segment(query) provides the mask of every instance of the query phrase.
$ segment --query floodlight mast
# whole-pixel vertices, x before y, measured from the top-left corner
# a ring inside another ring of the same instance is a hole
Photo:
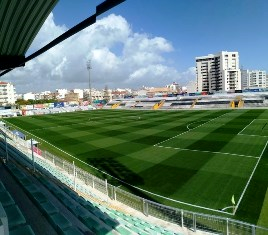
[[[88,60],[87,63],[87,67],[89,78],[89,100],[88,100],[91,105],[92,105],[92,95],[91,86],[91,82],[90,69],[92,68],[91,65],[91,60]]]

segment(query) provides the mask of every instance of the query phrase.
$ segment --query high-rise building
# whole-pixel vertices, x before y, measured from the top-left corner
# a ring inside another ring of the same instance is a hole
[[[9,105],[15,104],[16,99],[15,90],[15,89],[12,83],[4,82],[0,81],[0,105]]]
[[[249,88],[249,70],[241,69],[241,89],[245,89]]]
[[[197,91],[200,92],[204,91],[207,92],[225,92],[239,90],[241,89],[241,75],[239,67],[239,57],[238,52],[231,52],[223,51],[216,54],[210,54],[206,56],[196,57],[196,67],[197,87]]]
[[[266,88],[268,87],[267,76],[266,71],[262,70],[241,70],[241,77],[242,85],[242,89],[253,88]]]
[[[266,80],[266,71],[256,70],[252,71],[250,71],[249,74],[249,87],[254,87],[265,88],[267,87]]]

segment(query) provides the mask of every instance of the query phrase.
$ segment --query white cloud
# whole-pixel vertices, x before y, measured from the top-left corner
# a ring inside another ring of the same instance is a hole
[[[175,68],[169,66],[167,57],[169,53],[173,51],[173,46],[169,41],[162,37],[152,37],[142,33],[133,32],[128,22],[121,16],[112,14],[100,20],[93,25],[89,27],[65,41],[33,60],[27,63],[25,67],[16,69],[2,78],[11,81],[16,87],[18,92],[53,90],[57,88],[88,88],[88,74],[86,66],[87,59],[91,59],[92,68],[91,73],[92,87],[98,88],[102,88],[106,85],[111,88],[122,87],[130,87],[135,88],[143,85],[148,86],[163,86],[174,81],[184,84],[183,80],[188,81],[192,79],[195,73],[191,67],[183,73],[178,72]],[[56,24],[52,13],[51,13],[34,41],[30,49],[28,54],[32,53],[46,44],[67,30],[66,26]]]
[[[191,67],[189,68],[185,71],[181,73],[181,79],[183,82],[182,86],[183,85],[184,85],[188,84],[188,83],[196,80],[196,69],[195,67]]]
[[[61,25],[56,25],[54,21],[54,17],[53,14],[50,14],[46,20],[32,44],[29,51],[31,53],[39,49],[47,44],[54,39],[59,36],[66,31],[67,31],[67,27],[65,25],[59,26]]]

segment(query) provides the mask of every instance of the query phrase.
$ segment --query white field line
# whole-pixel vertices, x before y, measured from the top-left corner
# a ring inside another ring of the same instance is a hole
[[[253,119],[250,123],[241,130],[238,134],[239,135],[249,126],[253,123],[254,120],[257,120],[255,119]]]
[[[230,208],[234,208],[234,206],[229,206],[227,207],[226,207],[222,209],[223,211]]]
[[[203,122],[204,121],[208,121],[206,120],[202,120],[198,121],[192,122],[187,125],[187,129],[190,130],[194,129],[193,128],[189,128],[190,125],[196,123]]]
[[[258,165],[260,161],[267,146],[268,142],[268,141],[267,141],[262,151],[256,164],[250,176],[249,180],[248,180],[246,185],[238,201],[234,211],[233,214],[234,216],[240,204],[245,193],[252,178]]]
[[[225,115],[230,113],[228,112],[229,113],[225,113],[221,115],[206,122],[200,125],[199,125],[192,129],[188,129],[190,130],[184,132],[172,137],[167,139],[167,140],[162,141],[152,146],[158,146],[158,145],[168,141],[182,135],[187,133],[193,130],[206,124]]]
[[[259,137],[268,137],[268,136],[257,135],[243,134],[241,133],[249,126],[256,120],[263,120],[268,121],[267,119],[254,119],[250,122],[252,123],[249,123],[246,127],[245,126],[243,130],[238,133],[238,135],[250,136],[254,137],[258,136]]]
[[[257,137],[262,137],[267,138],[268,136],[255,135],[243,134],[237,134],[240,135],[246,136]]]
[[[222,152],[216,152],[204,150],[197,150],[184,148],[168,147],[170,146],[165,147],[167,146],[158,146],[160,145],[156,146],[157,147],[165,148],[169,149],[173,149],[186,151],[199,152],[209,153],[218,154],[228,155],[237,156],[241,157],[254,158],[258,159],[259,157],[247,155],[239,154],[230,153]]]
[[[57,147],[43,139],[34,135],[23,129],[16,126],[16,125],[9,123],[9,124],[14,126],[19,129],[41,140],[52,146],[62,152],[73,158],[98,171],[117,180],[122,183],[130,186],[134,188],[147,193],[164,199],[182,204],[190,206],[207,210],[225,214],[232,215],[232,214],[227,212],[210,208],[200,206],[173,199],[156,194],[138,187],[132,185],[105,172],[100,170],[97,168],[81,160],[66,152]]]

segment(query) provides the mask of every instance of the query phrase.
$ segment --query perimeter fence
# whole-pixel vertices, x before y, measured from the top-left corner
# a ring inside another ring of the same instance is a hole
[[[78,188],[87,194],[88,190],[83,190],[85,186],[96,190],[106,197],[107,201],[112,200],[117,201],[134,209],[142,213],[147,216],[150,216],[185,227],[195,232],[199,230],[216,234],[222,234],[235,235],[239,234],[248,235],[268,235],[268,228],[262,227],[236,220],[219,216],[193,212],[177,208],[166,206],[143,198],[128,192],[107,182],[107,180],[103,180],[65,160],[46,151],[39,151],[37,155],[34,150],[28,142],[19,138],[6,128],[0,128],[1,132],[0,137],[5,145],[8,153],[12,147],[21,152],[20,156],[28,158],[34,167],[35,164],[47,164],[55,170],[62,172],[68,179],[67,184],[75,190]]]

